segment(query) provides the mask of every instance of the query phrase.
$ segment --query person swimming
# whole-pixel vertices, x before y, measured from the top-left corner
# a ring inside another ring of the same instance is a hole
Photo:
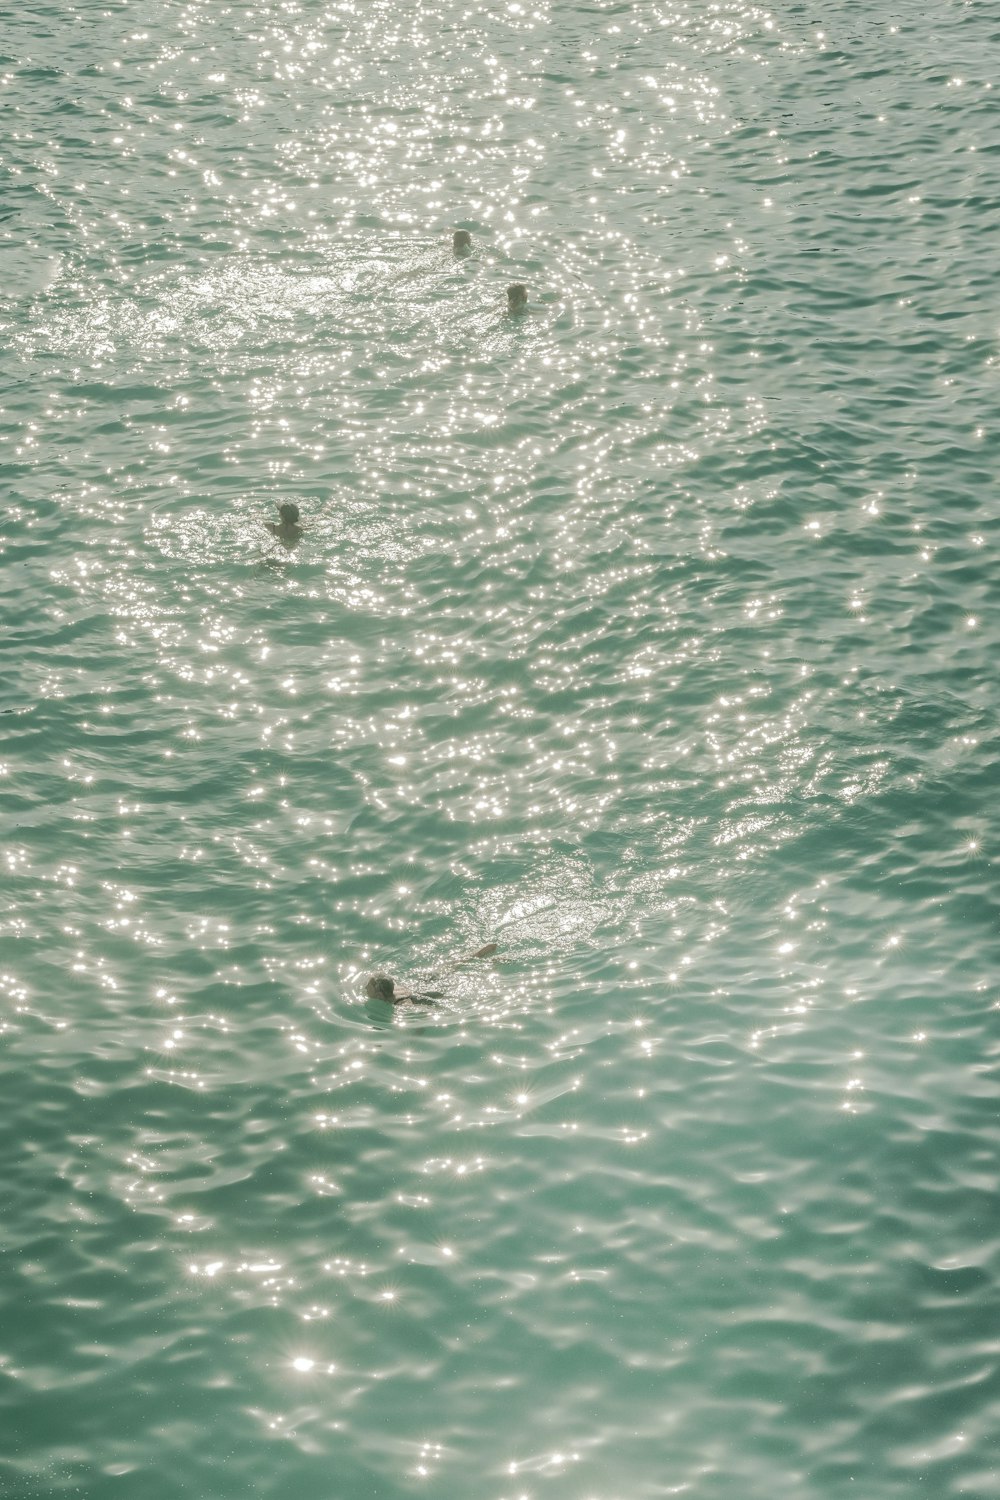
[[[365,986],[366,998],[383,1000],[395,1005],[405,1001],[421,1004],[433,1005],[437,1000],[443,998],[443,992],[431,990],[425,991],[396,991],[394,979],[384,973],[375,973],[368,977]],[[457,960],[455,966],[466,961],[488,958],[494,956],[498,950],[498,943],[488,943],[465,959]]]
[[[513,284],[507,287],[508,313],[522,313],[527,310],[528,302],[528,290],[524,284]]]
[[[268,531],[280,541],[289,546],[293,545],[300,540],[304,529],[299,522],[300,514],[298,506],[293,502],[285,502],[278,505],[280,522],[263,522]]]
[[[470,253],[472,249],[472,240],[470,232],[466,230],[455,230],[453,236],[453,249],[455,254],[462,255]]]
[[[434,1004],[437,999],[442,998],[442,992],[434,991],[417,992],[413,991],[396,991],[393,979],[384,973],[376,973],[369,977],[365,986],[365,993],[368,998],[384,1000],[395,1005],[405,1001],[424,1004]]]

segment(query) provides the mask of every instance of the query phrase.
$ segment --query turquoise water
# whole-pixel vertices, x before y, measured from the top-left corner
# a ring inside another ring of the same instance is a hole
[[[0,1041],[5,1173],[0,1381],[0,1497],[448,1500],[876,1500],[1000,1495],[995,661],[999,123],[992,85],[999,28],[990,7],[947,0],[808,8],[561,0],[217,4],[143,1],[18,10],[3,25],[0,345],[3,883],[0,905]],[[431,1011],[364,1000],[372,968],[445,991]],[[308,525],[299,547],[273,550],[261,523],[291,497]],[[528,284],[529,314],[506,316],[505,286]],[[473,254],[452,255],[454,227],[472,231]],[[497,960],[449,966],[491,940]]]

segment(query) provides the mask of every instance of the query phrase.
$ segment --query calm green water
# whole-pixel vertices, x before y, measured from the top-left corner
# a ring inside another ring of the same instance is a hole
[[[807,7],[563,0],[119,2],[9,9],[0,38],[0,465],[4,479],[0,1016],[4,1183],[0,1341],[0,1498],[345,1500],[842,1500],[1000,1496],[998,1109],[996,612],[998,23],[992,6],[937,0]],[[365,1001],[362,977],[374,967],[445,991],[432,1011]],[[276,498],[301,504],[306,538],[263,559]],[[503,311],[512,281],[531,289],[526,318]],[[446,967],[490,940],[498,961]],[[452,255],[453,227],[472,230],[472,256]]]

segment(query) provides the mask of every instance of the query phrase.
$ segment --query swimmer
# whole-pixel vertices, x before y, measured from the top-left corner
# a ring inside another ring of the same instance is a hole
[[[453,235],[453,250],[456,255],[464,255],[472,252],[472,240],[470,232],[465,230],[456,230]]]
[[[527,310],[528,300],[528,294],[527,287],[522,284],[513,284],[507,287],[508,313],[522,313]]]
[[[303,528],[299,523],[299,508],[294,502],[285,502],[278,505],[280,523],[268,522],[263,523],[272,535],[287,546],[291,546],[298,542],[303,534]]]
[[[436,1000],[443,998],[443,992],[430,990],[421,992],[413,991],[396,991],[394,979],[383,973],[375,973],[368,978],[365,985],[365,993],[368,999],[379,999],[395,1005],[405,1001],[421,1004],[434,1004]],[[488,943],[466,958],[457,960],[455,966],[467,961],[489,958],[497,953],[499,944]]]
[[[422,992],[396,991],[393,979],[385,974],[379,973],[370,976],[366,983],[365,994],[370,999],[379,999],[395,1004],[407,1001],[423,1004],[434,1004],[435,1000],[442,997],[442,992],[432,991]]]

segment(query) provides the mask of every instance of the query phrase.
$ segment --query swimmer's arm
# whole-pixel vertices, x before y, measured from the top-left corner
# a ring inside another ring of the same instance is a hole
[[[499,951],[499,943],[488,943],[472,953],[453,959],[448,967],[454,969],[474,961],[481,960],[493,957]]]
[[[432,977],[436,978],[443,973],[458,969],[471,962],[493,957],[499,950],[499,943],[487,943],[471,954],[462,956],[451,961],[444,970],[437,970],[432,973]],[[443,998],[442,992],[427,991],[426,994],[439,998]],[[418,998],[413,995],[407,998]]]

